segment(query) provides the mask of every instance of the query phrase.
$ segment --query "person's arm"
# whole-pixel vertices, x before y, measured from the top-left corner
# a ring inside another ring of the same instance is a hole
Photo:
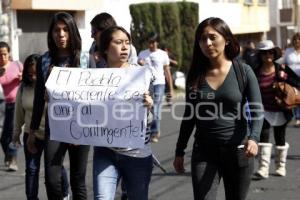
[[[187,88],[186,99],[185,111],[184,113],[180,128],[179,136],[177,141],[175,153],[175,158],[173,162],[173,165],[177,173],[182,174],[180,173],[184,173],[185,169],[184,168],[184,156],[185,152],[184,151],[186,148],[190,137],[194,129],[196,122],[195,116],[194,109],[195,104],[193,102],[196,100],[192,98],[195,97],[195,96],[192,91],[188,91],[188,89]]]
[[[258,154],[258,143],[260,139],[260,136],[264,118],[263,114],[264,110],[262,102],[261,95],[258,82],[256,77],[253,71],[250,66],[247,65],[246,67],[247,85],[245,93],[247,98],[250,110],[251,118],[251,122],[250,133],[248,136],[248,140],[246,141],[244,150],[247,157],[252,157]]]
[[[141,51],[138,55],[137,62],[139,65],[144,66],[146,64],[145,61],[144,51]]]
[[[164,65],[164,74],[166,78],[166,80],[170,90],[170,94],[169,94],[172,98],[173,94],[173,81],[169,66],[170,65]]]
[[[194,111],[194,109],[196,97],[193,91],[187,89],[186,96],[186,101],[185,110],[183,116],[183,117],[180,128],[178,140],[177,140],[175,156],[184,156],[184,151],[187,146],[187,144],[192,133],[194,129],[196,123],[196,119]]]
[[[37,78],[35,86],[34,96],[33,107],[31,122],[30,129],[33,130],[38,130],[40,125],[41,119],[42,118],[45,104],[45,98],[44,100],[45,90],[45,82],[42,69],[42,64],[41,60],[43,60],[40,58],[37,64]]]
[[[263,121],[264,117],[263,116],[264,110],[262,102],[260,90],[259,86],[258,81],[253,71],[250,66],[247,65],[246,70],[247,81],[246,94],[249,105],[251,116],[251,123],[252,125],[250,133],[249,138],[259,143],[261,130],[262,129]]]
[[[17,144],[21,144],[20,137],[20,136],[22,132],[22,126],[24,125],[25,121],[25,110],[23,109],[22,102],[22,96],[21,87],[23,86],[20,86],[18,90],[15,103],[14,120],[13,137],[13,142]]]
[[[173,66],[171,65],[176,66],[178,65],[178,62],[174,59],[170,58],[170,65]]]
[[[297,88],[300,89],[300,77],[288,66],[286,66],[281,70],[285,72],[286,76],[286,80],[283,80],[292,86]]]

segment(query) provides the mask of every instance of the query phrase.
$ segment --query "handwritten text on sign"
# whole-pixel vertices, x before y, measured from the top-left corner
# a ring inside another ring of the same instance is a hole
[[[46,87],[49,98],[48,111],[51,140],[55,140],[75,144],[128,148],[137,148],[144,147],[146,127],[146,109],[143,105],[143,95],[145,91],[148,91],[151,78],[151,72],[146,68],[139,67],[117,68],[94,69],[64,68],[54,67],[46,83]]]

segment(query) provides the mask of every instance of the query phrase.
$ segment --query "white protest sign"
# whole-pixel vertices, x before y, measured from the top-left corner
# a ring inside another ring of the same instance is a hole
[[[48,112],[50,131],[50,139],[75,144],[127,148],[140,148],[144,146],[147,120],[147,110],[143,105],[143,93],[148,90],[151,79],[151,73],[148,68],[142,67],[113,68],[95,69],[67,68],[54,67],[46,83],[46,87],[49,97]]]

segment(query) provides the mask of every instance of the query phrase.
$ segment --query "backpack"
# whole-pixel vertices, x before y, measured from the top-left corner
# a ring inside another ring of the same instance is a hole
[[[244,93],[247,86],[247,78],[245,68],[240,60],[236,59],[233,59],[232,61],[234,70],[235,72],[239,87],[239,89],[244,99],[243,101],[245,102],[246,106],[245,105],[246,111],[247,122],[251,130],[252,125],[251,120],[251,116],[250,107],[247,98]]]

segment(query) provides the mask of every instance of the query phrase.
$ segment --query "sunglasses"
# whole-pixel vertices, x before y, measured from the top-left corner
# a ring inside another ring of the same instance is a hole
[[[269,54],[275,54],[275,51],[273,50],[262,50],[260,53],[264,55]]]

